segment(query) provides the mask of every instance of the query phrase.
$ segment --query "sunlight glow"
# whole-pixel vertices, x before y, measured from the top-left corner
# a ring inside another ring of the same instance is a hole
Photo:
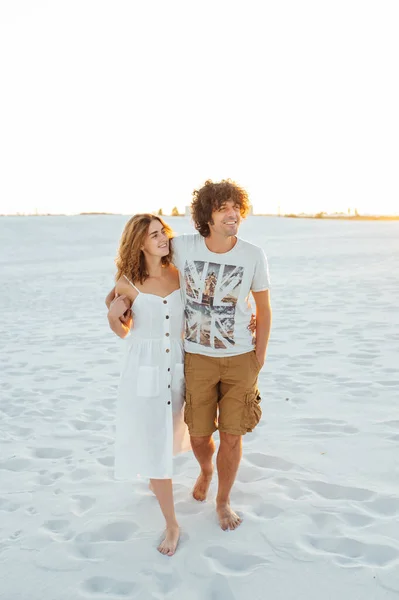
[[[355,211],[364,213],[399,214],[399,186],[397,172],[399,161],[399,81],[395,74],[399,45],[397,30],[398,4],[395,0],[362,2],[348,0],[329,3],[315,1],[261,2],[204,1],[199,4],[173,0],[153,3],[122,1],[111,5],[103,0],[38,1],[18,0],[0,5],[0,76],[2,82],[0,160],[0,213],[33,212],[45,213],[114,212],[131,213],[162,208],[168,214],[175,205],[182,211],[190,203],[192,190],[209,178],[216,180],[230,177],[249,190],[255,213]]]

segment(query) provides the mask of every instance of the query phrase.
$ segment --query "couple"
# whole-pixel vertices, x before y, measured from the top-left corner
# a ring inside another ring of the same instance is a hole
[[[217,457],[218,485],[216,508],[222,530],[234,530],[242,521],[230,506],[230,495],[242,454],[242,435],[256,427],[261,415],[260,398],[257,386],[258,373],[264,364],[271,323],[268,268],[265,255],[260,248],[237,237],[240,222],[249,212],[247,192],[228,179],[217,183],[208,180],[201,189],[194,191],[191,211],[197,234],[172,237],[172,230],[157,215],[139,214],[128,220],[122,235],[117,260],[116,286],[106,298],[110,328],[122,339],[130,333],[122,367],[117,408],[115,474],[117,478],[130,479],[141,477],[150,479],[150,486],[157,498],[166,521],[166,536],[157,549],[163,554],[174,555],[179,539],[179,527],[175,515],[172,485],[173,455],[192,448],[201,470],[193,490],[195,500],[205,501],[212,477],[215,446],[212,434],[219,429],[220,445]],[[250,292],[256,303],[256,337],[249,331],[251,318]]]

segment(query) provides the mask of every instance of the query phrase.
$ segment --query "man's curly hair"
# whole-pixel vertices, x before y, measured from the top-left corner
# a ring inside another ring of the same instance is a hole
[[[158,216],[147,213],[134,215],[126,224],[122,234],[116,259],[117,273],[115,279],[117,282],[121,276],[125,275],[133,282],[138,281],[141,285],[148,277],[148,273],[144,254],[141,248],[148,233],[150,223],[154,220],[158,220],[162,225],[170,241],[170,250],[168,255],[162,257],[161,261],[164,266],[168,266],[172,261],[172,251],[171,240],[173,233],[171,228]]]
[[[213,224],[212,217],[212,212],[219,209],[224,203],[230,200],[240,206],[240,213],[242,218],[247,217],[250,207],[250,205],[247,192],[230,179],[226,179],[217,183],[207,180],[202,188],[193,192],[193,198],[191,206],[191,212],[195,227],[200,234],[204,237],[208,237],[210,233],[209,223]]]

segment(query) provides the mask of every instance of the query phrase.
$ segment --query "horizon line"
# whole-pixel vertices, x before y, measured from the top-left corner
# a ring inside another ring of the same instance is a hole
[[[399,219],[399,213],[394,213],[390,214],[384,213],[361,213],[357,212],[353,214],[342,212],[332,212],[320,211],[318,212],[303,212],[297,213],[293,212],[285,213],[252,213],[247,217],[254,217],[258,216],[265,217],[292,218],[311,218],[320,220],[325,219],[358,220]],[[0,213],[0,217],[62,217],[91,216],[129,216],[137,213],[108,212],[96,211],[86,211],[77,213],[27,213],[23,212],[9,213]],[[188,217],[192,215],[183,213],[174,214],[166,213],[158,214],[158,211],[149,213],[155,216],[177,218]]]

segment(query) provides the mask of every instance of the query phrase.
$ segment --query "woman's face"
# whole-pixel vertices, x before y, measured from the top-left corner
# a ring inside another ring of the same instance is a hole
[[[169,246],[170,242],[168,237],[163,226],[159,221],[154,219],[150,223],[147,235],[143,244],[142,249],[144,253],[153,256],[163,257],[169,255]]]

